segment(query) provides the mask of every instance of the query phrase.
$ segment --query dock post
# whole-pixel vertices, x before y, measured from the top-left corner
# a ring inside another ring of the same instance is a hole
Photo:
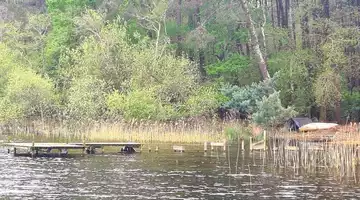
[[[267,143],[266,138],[266,131],[264,129],[264,147],[263,147],[265,152],[266,149],[266,141]]]
[[[34,140],[32,143],[32,147],[30,149],[31,157],[34,158],[35,156],[35,151],[34,144]]]
[[[208,142],[204,142],[204,152],[207,152],[207,148]]]
[[[17,156],[17,150],[15,146],[13,150],[14,156]]]
[[[226,139],[224,139],[223,142],[223,147],[224,153],[226,151],[226,147],[227,143],[226,144]]]
[[[242,139],[241,142],[241,148],[243,152],[245,150],[244,143],[244,139]]]
[[[254,150],[253,149],[252,141],[252,137],[250,137],[250,151]]]

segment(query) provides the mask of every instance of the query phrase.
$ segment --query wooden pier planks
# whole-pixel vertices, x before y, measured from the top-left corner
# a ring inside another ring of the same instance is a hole
[[[50,153],[52,149],[58,149],[61,155],[62,152],[66,152],[66,155],[69,149],[81,149],[88,154],[94,154],[96,148],[101,148],[103,153],[103,148],[106,146],[122,147],[126,147],[124,149],[132,148],[137,148],[141,147],[141,143],[123,142],[99,142],[79,143],[36,143],[32,142],[34,143],[5,143],[1,145],[9,148],[13,148],[14,155],[17,155],[17,149],[27,149],[31,156],[33,157],[38,155],[39,151],[43,150],[47,150],[48,153]],[[8,149],[9,154],[10,153],[10,149]],[[123,148],[120,149],[123,150]]]
[[[141,147],[141,143],[124,142],[90,142],[86,143],[70,143],[68,144],[80,145],[91,146],[98,147],[111,146],[115,147],[114,146],[118,147],[117,146],[121,147],[124,146],[136,148],[140,148]]]
[[[29,147],[38,148],[64,148],[73,149],[82,148],[90,146],[100,147],[107,146],[126,146],[131,147],[138,148],[142,145],[139,143],[109,143],[103,142],[95,143],[97,142],[92,142],[90,143],[4,143],[3,146],[18,147],[22,147],[31,148]]]
[[[81,145],[72,144],[60,143],[4,143],[3,145],[5,146],[21,148],[30,148],[45,149],[49,148],[60,149],[80,149],[85,147]]]

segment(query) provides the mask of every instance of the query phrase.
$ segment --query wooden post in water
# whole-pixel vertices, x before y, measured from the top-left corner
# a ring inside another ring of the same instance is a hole
[[[34,145],[35,147],[34,142],[33,140],[32,145],[32,147],[30,147],[31,155],[32,158],[36,157],[35,156],[35,150]]]
[[[223,142],[223,147],[224,153],[226,151],[226,147],[227,143],[226,144],[226,139],[224,139]]]
[[[245,150],[244,143],[244,139],[242,139],[241,142],[241,148],[243,152]]]
[[[254,150],[253,149],[252,142],[252,137],[250,137],[250,151]]]
[[[204,152],[207,152],[207,148],[208,142],[204,142]]]
[[[266,148],[266,131],[264,129],[264,148],[263,146],[265,152]]]
[[[83,138],[83,145],[82,143],[83,149],[83,155],[86,154],[87,154],[86,149],[86,147],[84,137]]]
[[[14,147],[13,152],[14,152],[14,156],[17,156],[17,151],[16,147]]]

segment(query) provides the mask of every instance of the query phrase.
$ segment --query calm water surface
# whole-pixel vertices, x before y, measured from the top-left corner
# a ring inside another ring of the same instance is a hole
[[[141,153],[133,155],[109,154],[85,156],[79,156],[72,158],[39,158],[15,157],[7,154],[6,149],[0,149],[0,199],[337,199],[360,199],[360,189],[359,185],[348,183],[341,183],[325,173],[317,172],[316,174],[308,175],[295,172],[290,168],[286,169],[280,168],[274,169],[270,161],[264,161],[260,153],[256,153],[240,155],[237,172],[235,170],[237,156],[235,148],[230,155],[231,173],[229,169],[228,159],[223,152],[204,153],[200,152],[178,153],[164,150],[159,153]]]

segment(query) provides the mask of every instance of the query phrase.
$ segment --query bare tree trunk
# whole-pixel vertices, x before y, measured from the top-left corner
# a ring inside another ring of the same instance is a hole
[[[249,29],[250,32],[252,44],[252,46],[256,55],[258,59],[259,68],[262,76],[264,80],[270,78],[270,76],[267,69],[267,66],[262,53],[260,47],[258,39],[254,25],[252,21],[251,15],[249,10],[248,5],[246,0],[241,0],[242,7],[245,13],[247,20],[247,25],[250,30]]]
[[[310,33],[309,28],[309,26],[308,21],[309,23],[308,15],[309,14],[305,13],[301,20],[303,21],[301,21],[302,35],[302,46],[304,49],[309,48],[310,48],[309,33]]]
[[[284,11],[283,0],[277,0],[278,2],[278,14],[280,15],[281,21],[281,27],[286,28],[287,23],[286,20],[285,14]]]
[[[290,0],[285,0],[285,4],[284,19],[283,26],[288,28],[292,26],[289,26],[289,22],[288,20],[289,14],[290,4]]]
[[[279,0],[275,0],[276,2],[276,11],[277,21],[278,27],[281,27],[281,23],[282,25],[281,20],[281,12],[279,6]]]
[[[178,0],[178,4],[177,7],[178,5],[176,12],[176,21],[178,30],[180,30],[182,23],[182,14],[181,10],[182,6],[182,0]],[[180,33],[178,33],[177,40],[177,42],[181,42],[182,38]]]
[[[264,27],[266,24],[266,7],[265,2],[267,0],[264,0],[264,2],[260,5],[262,10],[263,23],[261,24],[261,28],[260,26],[263,42],[264,55],[265,59],[267,57],[267,53],[266,42],[265,31]]]
[[[275,27],[274,11],[273,7],[274,5],[273,4],[273,0],[271,0],[271,13],[272,27]]]
[[[325,16],[325,18],[330,18],[330,11],[329,0],[322,0],[323,8]]]
[[[289,32],[292,47],[295,48],[296,46],[295,29],[295,23],[293,22],[292,13],[292,1],[290,0],[288,0],[288,26],[290,31]]]
[[[199,49],[198,51],[199,59],[199,69],[201,74],[201,78],[204,79],[206,75],[205,66],[205,54],[203,49]],[[201,25],[200,10],[200,5],[197,5],[195,13],[195,18],[196,28],[197,28]]]

